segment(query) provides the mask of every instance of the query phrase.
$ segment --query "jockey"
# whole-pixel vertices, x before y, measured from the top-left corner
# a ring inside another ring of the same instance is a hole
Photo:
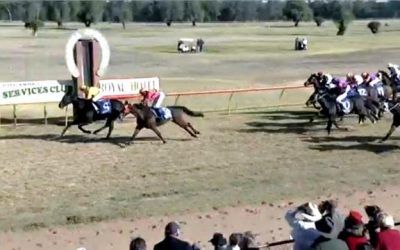
[[[139,92],[142,97],[143,97],[142,102],[144,105],[153,108],[156,112],[156,113],[162,117],[164,117],[164,113],[162,109],[162,103],[165,98],[165,93],[161,91],[157,91],[156,89],[150,90],[144,90],[142,87]]]
[[[388,64],[388,68],[390,72],[390,74],[392,78],[395,82],[397,86],[398,85],[400,84],[400,72],[399,65],[394,64],[390,63]]]
[[[85,95],[85,99],[89,100],[93,100],[95,97],[99,95],[100,91],[100,89],[98,87],[92,86],[81,85],[79,88]]]
[[[332,75],[325,73],[324,73],[321,71],[320,70],[317,74],[317,75],[319,79],[320,83],[328,87],[331,83],[333,78]]]
[[[348,97],[348,93],[351,91],[353,83],[354,83],[354,76],[352,73],[348,73],[346,77],[346,80],[342,81],[339,81],[338,85],[341,94],[336,98],[337,103],[344,109],[345,108],[344,103],[345,99]]]
[[[84,98],[91,101],[96,112],[100,111],[99,110],[98,104],[95,102],[99,100],[100,89],[99,88],[95,86],[90,86],[82,85],[78,88],[85,94]]]

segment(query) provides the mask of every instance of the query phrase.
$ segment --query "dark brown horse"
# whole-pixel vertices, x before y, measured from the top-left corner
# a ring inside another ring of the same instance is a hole
[[[203,113],[199,112],[195,112],[183,106],[170,106],[166,107],[171,111],[171,119],[160,120],[155,114],[150,107],[145,106],[142,104],[131,104],[125,101],[125,115],[132,113],[136,118],[136,127],[134,132],[131,138],[131,144],[135,138],[138,134],[143,128],[147,128],[153,130],[164,144],[166,142],[157,127],[163,125],[171,120],[176,124],[187,131],[192,137],[196,137],[200,132],[195,129],[191,124],[185,120],[184,116],[185,114],[190,116],[197,117],[204,117]]]
[[[392,96],[392,100],[396,100],[397,94],[397,87],[395,83],[387,72],[383,70],[379,70],[377,73],[377,77],[381,80],[382,83],[384,88],[385,96]]]

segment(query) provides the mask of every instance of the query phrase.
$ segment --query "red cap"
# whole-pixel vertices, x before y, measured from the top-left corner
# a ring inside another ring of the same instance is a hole
[[[351,210],[348,217],[352,220],[358,224],[363,224],[362,217],[362,215],[357,211],[352,210],[352,212]]]

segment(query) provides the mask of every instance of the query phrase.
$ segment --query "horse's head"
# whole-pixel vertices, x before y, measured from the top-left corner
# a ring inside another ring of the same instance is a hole
[[[314,85],[315,86],[317,84],[319,84],[318,78],[319,78],[317,74],[314,73],[310,75],[308,79],[304,82],[304,86],[306,87],[310,85]]]
[[[73,95],[73,87],[71,86],[67,86],[65,94],[59,103],[59,108],[62,109],[72,103],[76,97],[76,96]]]

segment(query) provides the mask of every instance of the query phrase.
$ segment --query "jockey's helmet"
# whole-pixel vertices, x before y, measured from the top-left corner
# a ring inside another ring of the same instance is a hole
[[[323,76],[323,72],[322,71],[318,71],[320,72],[317,72],[317,76],[322,77]]]
[[[369,82],[371,79],[371,77],[369,73],[365,72],[364,71],[361,75],[363,80],[367,82]]]
[[[139,91],[139,93],[143,96],[147,94],[145,93],[149,92],[143,88],[142,87]]]

